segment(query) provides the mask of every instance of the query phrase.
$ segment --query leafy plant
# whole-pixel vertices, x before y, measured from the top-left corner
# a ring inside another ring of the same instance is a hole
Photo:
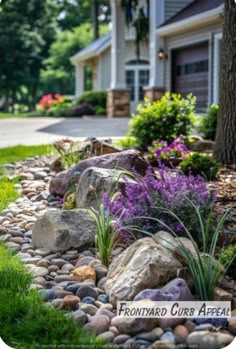
[[[144,104],[139,104],[137,108],[137,112],[130,121],[131,130],[130,135],[136,138],[138,143],[141,147],[146,148],[151,145],[153,141],[160,139],[169,142],[171,142],[181,134],[186,136],[190,131],[192,123],[192,119],[195,113],[196,98],[190,94],[185,99],[178,94],[173,94],[167,93],[159,100],[151,103],[146,99]]]
[[[227,273],[228,275],[235,278],[236,272],[236,244],[235,244],[227,247],[222,250],[218,258],[221,264],[227,264],[231,263],[228,268]]]
[[[219,111],[219,105],[215,104],[212,104],[207,111],[207,113],[202,119],[202,125],[200,130],[206,139],[215,140],[216,132],[217,122]]]
[[[135,137],[131,136],[128,133],[125,137],[120,140],[119,141],[119,146],[120,146],[124,149],[128,149],[132,148],[137,147],[137,141]]]
[[[176,140],[169,144],[165,141],[155,141],[153,142],[151,147],[148,148],[149,154],[149,158],[151,159],[155,159],[159,161],[166,162],[164,163],[174,162],[177,164],[182,160],[186,158],[187,154],[190,152],[185,145],[183,140],[182,137],[178,137]]]
[[[208,180],[212,180],[216,178],[215,177],[219,168],[219,166],[217,162],[209,157],[209,156],[204,155],[194,152],[196,153],[189,154],[180,164],[181,169],[183,173],[187,175],[190,174],[195,176],[198,175],[204,176],[203,177]]]
[[[157,221],[148,219],[151,217],[155,217],[162,221],[169,226],[180,236],[185,235],[185,231],[182,225],[171,216],[166,214],[162,209],[168,209],[179,215],[184,224],[193,235],[194,239],[201,244],[201,234],[199,234],[199,223],[192,205],[188,204],[190,199],[197,205],[202,216],[203,221],[206,222],[214,204],[215,200],[215,192],[209,190],[206,182],[202,177],[186,176],[180,174],[172,173],[168,168],[160,167],[156,177],[150,168],[144,178],[136,177],[136,183],[126,182],[122,195],[116,194],[111,198],[107,195],[104,196],[103,201],[106,209],[112,214],[114,218],[119,218],[122,228],[130,224],[138,226],[151,233],[155,233],[162,227]],[[157,205],[163,208],[158,210]]]
[[[149,218],[157,221],[175,237],[177,238],[178,244],[173,245],[169,240],[166,240],[167,248],[171,249],[175,248],[176,252],[183,258],[191,274],[195,290],[202,301],[209,301],[214,300],[214,292],[230,263],[230,262],[225,263],[222,265],[215,259],[216,253],[217,242],[224,223],[229,211],[228,209],[219,219],[215,227],[212,235],[210,237],[210,232],[212,221],[212,216],[213,212],[211,210],[208,214],[207,220],[205,220],[198,206],[193,201],[186,197],[185,199],[189,202],[189,204],[193,209],[198,222],[198,230],[200,230],[202,243],[202,251],[200,251],[192,234],[185,225],[183,221],[180,219],[178,214],[175,214],[171,209],[163,209],[162,207],[158,207],[158,209],[162,209],[165,213],[173,217],[177,222],[183,226],[187,237],[191,240],[193,247],[193,251],[190,250],[179,238],[178,234],[169,226],[160,220],[155,218]]]
[[[96,106],[95,109],[95,114],[100,116],[104,116],[108,113],[107,112],[106,108],[105,108],[101,106]]]
[[[74,107],[71,111],[70,116],[75,117],[80,117],[88,115],[95,115],[95,111],[92,105],[89,104],[85,102],[79,105]]]
[[[79,105],[83,103],[87,103],[91,105],[91,106],[95,108],[99,107],[104,109],[102,110],[106,110],[107,92],[105,91],[88,91],[86,92],[85,92],[79,97],[77,101],[77,105]],[[106,114],[105,112],[104,116]]]
[[[114,220],[112,216],[105,208],[101,203],[98,211],[92,207],[88,209],[91,215],[94,219],[96,224],[97,232],[95,239],[95,243],[98,253],[99,258],[105,266],[109,266],[111,259],[111,254],[118,237],[119,233],[119,229],[117,224]]]

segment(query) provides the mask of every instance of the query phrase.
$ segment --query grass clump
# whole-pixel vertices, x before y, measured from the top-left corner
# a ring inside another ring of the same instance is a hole
[[[14,163],[18,161],[24,160],[26,158],[30,157],[41,156],[47,154],[49,154],[51,150],[49,145],[28,146],[19,145],[11,147],[1,148],[0,149],[0,165],[1,165],[9,163]]]
[[[9,204],[17,199],[19,195],[17,191],[14,186],[14,184],[16,184],[18,180],[17,178],[13,180],[11,180],[5,176],[1,176],[1,167],[0,170],[0,212],[6,208]]]
[[[98,252],[98,256],[103,264],[108,267],[111,261],[112,251],[116,242],[117,238],[119,234],[119,230],[117,225],[114,221],[112,216],[108,213],[106,211],[103,204],[101,204],[98,211],[93,208],[89,208],[89,212],[95,221],[96,227],[97,232],[95,238],[95,242],[96,248]]]
[[[78,324],[61,312],[44,304],[42,300],[36,291],[29,288],[31,280],[31,274],[29,274],[18,258],[10,252],[2,245],[0,245],[0,321],[0,336],[5,343],[14,348],[21,349],[35,349],[41,346],[50,346],[54,345],[56,347],[62,345],[80,348],[91,347],[95,349],[99,348],[100,344],[93,335],[85,333]]]

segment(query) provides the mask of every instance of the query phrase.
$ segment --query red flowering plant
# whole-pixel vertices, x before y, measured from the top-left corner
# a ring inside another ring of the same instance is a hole
[[[64,100],[62,96],[58,93],[56,94],[47,94],[42,97],[39,103],[41,108],[44,110],[50,109],[53,106],[64,103]]]
[[[157,160],[166,164],[167,165],[173,164],[174,165],[178,165],[181,161],[185,159],[190,152],[190,150],[185,146],[184,141],[182,136],[179,136],[178,138],[168,145],[169,144],[165,141],[154,141],[150,147],[148,148],[150,161],[151,160],[157,161],[155,160]]]

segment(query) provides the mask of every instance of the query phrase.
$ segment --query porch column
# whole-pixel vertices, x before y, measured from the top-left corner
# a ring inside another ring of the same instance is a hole
[[[130,112],[130,91],[126,88],[125,73],[125,25],[126,27],[125,18],[125,14],[123,9],[121,5],[121,0],[111,0],[112,20],[112,29],[111,52],[111,81],[110,90],[108,91],[107,104],[107,111],[109,117],[118,117],[129,116]]]
[[[76,97],[79,97],[84,91],[84,65],[80,63],[77,63],[75,67],[75,85]]]
[[[164,49],[164,43],[162,39],[157,36],[156,30],[157,26],[161,24],[164,20],[164,1],[157,2],[156,0],[150,0],[150,11],[149,26],[150,24],[149,33],[150,71],[150,75],[149,86],[145,90],[145,96],[149,98],[152,101],[159,99],[163,96],[164,92],[164,60],[158,60],[158,52],[160,49]]]

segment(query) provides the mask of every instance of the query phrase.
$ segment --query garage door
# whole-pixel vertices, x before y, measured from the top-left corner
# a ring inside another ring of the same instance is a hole
[[[191,92],[197,97],[197,109],[201,110],[206,108],[208,104],[208,73],[209,69],[208,52],[208,42],[203,44],[189,47],[178,50],[173,51],[172,78],[172,87],[173,92],[178,92],[185,96]]]

